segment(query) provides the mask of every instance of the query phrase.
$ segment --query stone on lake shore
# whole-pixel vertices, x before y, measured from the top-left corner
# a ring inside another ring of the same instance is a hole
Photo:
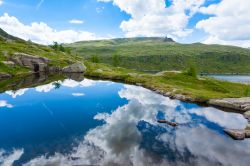
[[[208,101],[208,104],[215,106],[227,108],[246,112],[246,111],[250,111],[250,97],[246,97],[242,98],[233,98],[217,99],[212,99]]]
[[[224,132],[233,138],[233,139],[238,140],[244,140],[246,136],[245,130],[239,129],[224,129]]]
[[[244,113],[244,117],[250,121],[250,111],[248,111]]]

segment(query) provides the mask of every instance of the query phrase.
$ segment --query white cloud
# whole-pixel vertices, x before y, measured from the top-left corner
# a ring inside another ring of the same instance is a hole
[[[71,24],[83,24],[85,22],[82,20],[77,19],[73,19],[68,22]]]
[[[2,16],[0,16],[0,27],[4,30],[12,35],[19,37],[26,40],[30,39],[34,42],[42,44],[50,44],[54,41],[56,41],[60,43],[70,43],[78,41],[87,40],[92,40],[97,39],[96,35],[93,33],[85,31],[81,31],[67,30],[58,31],[48,26],[46,23],[42,22],[34,22],[29,25],[26,25],[19,21],[16,17],[12,16],[10,16],[6,13]]]
[[[165,0],[125,0],[127,1],[121,0],[113,0],[113,4],[119,7],[123,11],[130,15],[131,17],[130,19],[122,22],[120,27],[125,33],[126,37],[145,36],[164,36],[168,35],[174,37],[182,37],[186,36],[192,32],[192,30],[186,28],[189,20],[193,15],[195,13],[199,10],[200,6],[206,1],[204,0],[191,0],[187,1],[183,0],[173,0],[171,7],[166,7]],[[111,2],[111,0],[97,0],[103,2]]]
[[[0,0],[0,6],[4,3],[2,2],[4,1]]]
[[[211,122],[213,122],[223,127],[227,128],[231,128],[244,129],[247,124],[247,120],[243,117],[243,115],[235,113],[230,113],[218,110],[219,109],[212,108],[208,107],[210,108],[197,109],[193,109],[189,110],[189,112],[195,114],[199,116],[203,116],[204,117]],[[230,122],[230,123],[227,122],[231,121]]]
[[[250,0],[223,0],[218,4],[214,4],[207,7],[201,7],[200,12],[204,14],[209,14],[214,15],[207,19],[202,20],[197,23],[196,27],[205,31],[210,36],[203,42],[208,44],[213,43],[241,46],[244,47],[250,47],[250,16],[249,18],[250,13],[249,6]]]
[[[8,154],[9,153],[5,154],[7,153],[3,150],[0,150],[0,165],[3,166],[8,166],[13,165],[13,163],[17,160],[23,155],[24,151],[22,149],[20,150],[14,150],[12,153]]]
[[[13,97],[11,98],[16,98],[16,97],[24,95],[25,93],[28,89],[26,88],[24,89],[20,89],[16,91],[6,91],[5,93],[11,96]]]
[[[67,79],[63,81],[61,85],[67,87],[74,88],[79,86],[80,87],[88,87],[92,86],[99,81],[93,81],[88,79],[84,79],[84,80],[80,82],[74,81],[76,80]]]
[[[13,108],[13,105],[9,104],[8,103],[8,102],[4,100],[0,100],[0,107],[2,107]]]
[[[39,86],[34,89],[38,92],[44,92],[45,93],[49,92],[55,88],[54,84],[53,83],[49,83],[51,84],[43,85]]]
[[[76,97],[80,97],[86,95],[83,93],[72,93],[72,95]]]

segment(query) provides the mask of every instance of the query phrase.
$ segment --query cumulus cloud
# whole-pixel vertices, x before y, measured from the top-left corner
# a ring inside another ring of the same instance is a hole
[[[250,12],[249,7],[250,0],[237,0],[239,1],[231,0],[223,0],[217,4],[213,4],[207,7],[201,7],[200,12],[204,14],[209,14],[213,16],[209,18],[202,20],[197,23],[196,27],[205,31],[210,36],[203,42],[208,44],[215,43],[229,45],[233,45],[245,47],[250,47],[250,16],[249,18]]]
[[[125,0],[127,1],[121,0],[97,0],[103,2],[113,2],[114,5],[119,7],[123,11],[130,15],[131,17],[130,19],[122,22],[120,27],[125,33],[126,37],[145,36],[164,36],[168,35],[174,37],[182,37],[186,36],[192,32],[192,29],[186,28],[189,20],[195,13],[199,10],[200,6],[204,4],[205,0],[191,0],[187,1],[181,0],[172,0],[171,6],[167,7],[166,6],[165,0]]]
[[[34,89],[38,92],[42,92],[46,93],[49,92],[55,88],[55,85],[53,83],[49,83],[51,84],[43,85],[39,86]]]
[[[71,24],[83,24],[85,22],[82,20],[77,19],[73,19],[68,22]]]
[[[85,31],[64,30],[60,31],[59,31],[48,26],[46,23],[42,22],[34,22],[29,25],[26,25],[19,21],[17,18],[6,13],[4,13],[0,18],[0,27],[4,30],[12,35],[13,35],[26,40],[31,40],[34,42],[42,44],[50,44],[54,41],[56,41],[60,43],[70,43],[78,41],[87,40],[92,40],[97,39],[96,35],[93,33]]]
[[[63,86],[73,88],[80,86],[78,87],[89,87],[95,85],[96,81],[88,80],[90,79],[85,79],[82,81],[78,82],[74,80],[70,79],[68,79],[64,80],[61,84]]]
[[[0,107],[2,107],[13,108],[13,105],[9,104],[8,102],[4,100],[0,100]]]
[[[3,166],[8,166],[13,165],[13,163],[21,157],[24,152],[21,148],[20,150],[15,150],[11,153],[9,154],[5,152],[7,151],[1,150],[0,151],[0,165]]]
[[[202,110],[200,109],[193,109],[189,110],[189,112],[195,114],[199,116],[201,116],[207,119],[208,121],[213,122],[223,127],[227,128],[231,128],[244,129],[248,122],[247,121],[243,116],[244,115],[233,113],[224,112],[214,108],[203,108]],[[230,123],[227,122],[231,121],[230,122]]]
[[[25,89],[21,89],[14,91],[6,91],[5,93],[9,95],[13,98],[18,98],[16,97],[21,96],[25,94],[25,93],[28,89],[26,87]]]

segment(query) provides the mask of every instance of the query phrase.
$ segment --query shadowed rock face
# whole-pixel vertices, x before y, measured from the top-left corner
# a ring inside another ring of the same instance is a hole
[[[16,64],[28,67],[29,68],[34,72],[43,72],[48,71],[48,67],[49,59],[43,57],[39,57],[22,53],[14,53],[10,58],[10,60],[14,62]]]

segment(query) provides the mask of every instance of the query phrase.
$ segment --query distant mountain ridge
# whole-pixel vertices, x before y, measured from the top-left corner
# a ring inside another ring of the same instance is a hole
[[[97,57],[101,63],[105,63],[113,65],[115,64],[122,67],[139,70],[146,71],[180,70],[185,70],[190,63],[195,64],[201,73],[250,73],[250,50],[241,47],[220,45],[215,44],[211,45],[202,44],[202,43],[185,44],[177,43],[172,38],[149,37],[140,37],[138,38],[124,38],[104,40],[88,41],[83,41],[65,45],[67,47],[71,48],[73,52],[79,54],[85,58],[90,60]]]

